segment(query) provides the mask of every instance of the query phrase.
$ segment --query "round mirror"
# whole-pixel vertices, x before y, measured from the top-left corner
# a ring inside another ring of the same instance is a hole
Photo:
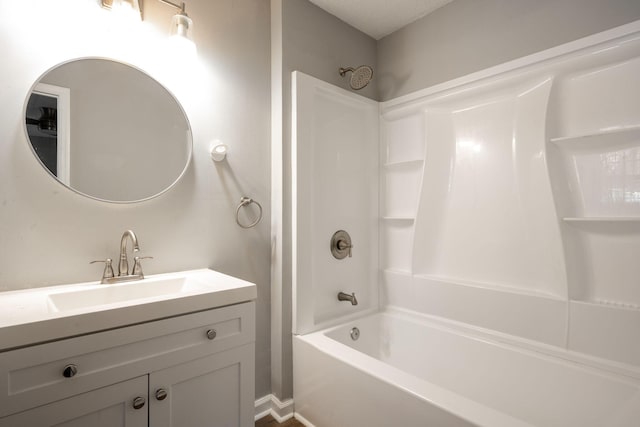
[[[42,165],[60,182],[74,191],[99,200],[124,203],[144,200],[159,195],[174,185],[184,173],[190,160],[192,149],[191,129],[184,111],[173,95],[153,78],[137,69],[115,61],[95,58],[87,58],[64,63],[49,70],[35,83],[28,97],[25,112],[26,132],[34,153]]]

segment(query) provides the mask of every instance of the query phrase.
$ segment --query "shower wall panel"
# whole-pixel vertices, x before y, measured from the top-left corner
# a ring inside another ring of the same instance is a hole
[[[294,73],[293,183],[294,267],[294,332],[305,333],[389,305],[469,324],[506,339],[517,340],[544,352],[552,348],[586,353],[611,369],[640,377],[640,288],[636,279],[640,274],[640,114],[640,22],[613,30],[379,105],[322,82],[299,73]],[[329,253],[329,238],[339,228],[350,232],[354,241],[353,259],[334,260]],[[359,306],[337,301],[338,291],[358,294]],[[380,277],[380,306],[375,284]],[[379,252],[376,237],[378,228],[381,241]]]
[[[498,84],[492,92],[482,85],[480,95],[471,90],[452,99],[419,102],[404,114],[395,112],[383,116],[383,151],[390,159],[404,159],[384,164],[383,211],[384,238],[382,260],[387,268],[449,281],[487,287],[507,288],[519,292],[561,297],[567,293],[562,244],[545,159],[546,113],[552,79],[536,79],[505,88]],[[405,242],[401,251],[385,246],[395,244],[400,238]],[[401,236],[410,226],[415,236]]]
[[[378,254],[378,103],[299,72],[294,72],[292,82],[293,103],[292,164],[293,281],[294,333],[306,333],[339,321],[346,316],[351,316],[378,309],[377,276]],[[350,234],[353,246],[351,258],[337,259],[333,257],[330,248],[331,237],[337,230],[345,230]],[[338,301],[338,292],[355,293],[359,305]]]
[[[552,82],[548,79],[519,85],[498,96],[463,97],[434,113],[427,111],[426,119],[429,124],[426,137],[425,172],[417,220],[413,273],[434,276],[442,279],[554,296],[566,296],[566,284],[562,254],[562,245],[545,160],[545,121],[548,97]]]
[[[380,126],[381,149],[380,153],[381,165],[380,185],[381,201],[380,211],[381,249],[380,260],[382,269],[408,274],[411,272],[414,225],[421,185],[424,160],[424,139],[425,125],[421,114],[413,114],[406,116],[402,115],[394,118],[381,117]]]
[[[640,367],[640,343],[637,339],[640,315],[640,149],[640,21],[381,104],[381,153],[400,160],[383,165],[381,276],[381,302],[584,353]]]
[[[550,168],[551,177],[557,184],[555,188],[559,216],[566,246],[566,255],[569,284],[569,321],[568,348],[633,365],[640,365],[640,342],[636,336],[640,325],[640,261],[640,128],[640,40],[637,36],[597,51],[578,68],[559,76],[550,108],[550,114],[554,119],[549,127],[550,155],[555,156]]]

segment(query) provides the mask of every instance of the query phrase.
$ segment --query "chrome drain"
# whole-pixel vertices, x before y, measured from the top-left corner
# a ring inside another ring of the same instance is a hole
[[[353,341],[358,340],[360,333],[359,329],[357,327],[353,327],[350,332],[350,335]]]

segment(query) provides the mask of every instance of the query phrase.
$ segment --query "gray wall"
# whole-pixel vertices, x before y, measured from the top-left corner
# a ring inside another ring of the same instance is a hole
[[[291,169],[290,147],[291,143],[291,71],[298,70],[348,90],[348,77],[341,77],[338,72],[339,67],[367,64],[376,66],[376,41],[305,0],[272,0],[272,20],[281,22],[280,34],[274,34],[277,28],[272,28],[273,47],[273,67],[280,70],[281,78],[272,83],[273,97],[282,97],[281,121],[273,124],[282,128],[282,189],[272,188],[273,192],[282,191],[282,220],[279,225],[282,235],[279,242],[282,246],[281,262],[282,274],[273,281],[274,294],[272,323],[275,329],[272,333],[272,386],[274,394],[281,399],[292,397],[291,303]],[[377,90],[374,82],[362,90],[360,94],[373,99],[377,99]]]
[[[300,71],[347,90],[351,90],[348,84],[350,73],[343,77],[338,73],[339,67],[354,66],[366,64],[376,67],[376,41],[370,37],[333,16],[306,0],[283,0],[282,16],[283,28],[283,40],[282,44],[283,60],[283,81],[285,90],[290,90],[290,73],[295,70]],[[377,89],[375,84],[371,84],[356,93],[372,99],[377,99]],[[285,96],[284,100],[289,100],[290,96]]]
[[[269,3],[262,0],[189,0],[187,10],[194,21],[194,33],[199,58],[193,63],[183,62],[165,47],[166,37],[173,10],[155,1],[145,1],[147,31],[133,37],[117,27],[110,13],[101,8],[98,1],[78,0],[55,2],[48,0],[25,0],[18,2],[0,1],[0,17],[13,16],[0,24],[0,100],[2,107],[0,120],[0,291],[58,284],[99,280],[103,267],[87,264],[92,260],[116,257],[122,232],[131,227],[139,237],[142,255],[155,256],[144,263],[147,274],[209,267],[256,283],[258,287],[256,365],[256,395],[260,397],[271,392],[269,339],[270,323],[269,289],[270,277],[269,205],[270,93]],[[165,84],[183,105],[193,128],[194,154],[188,172],[174,188],[156,199],[129,205],[117,205],[88,199],[66,189],[46,173],[30,151],[23,127],[23,106],[31,85],[48,68],[72,57],[104,56],[130,62]],[[255,198],[264,206],[265,218],[255,229],[244,230],[236,226],[234,216],[236,207],[242,195]],[[208,155],[212,139],[220,139],[230,146],[227,163],[214,165]]]
[[[381,100],[387,100],[458,77],[614,27],[640,19],[640,0],[455,0],[442,8],[378,41],[378,85]]]

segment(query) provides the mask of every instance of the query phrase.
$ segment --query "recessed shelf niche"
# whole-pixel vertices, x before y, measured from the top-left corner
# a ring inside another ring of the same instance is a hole
[[[381,156],[382,162],[380,215],[381,251],[380,256],[382,269],[408,274],[412,272],[413,235],[424,164],[424,143],[425,133],[424,114],[418,110],[406,115],[383,116],[381,122]]]

